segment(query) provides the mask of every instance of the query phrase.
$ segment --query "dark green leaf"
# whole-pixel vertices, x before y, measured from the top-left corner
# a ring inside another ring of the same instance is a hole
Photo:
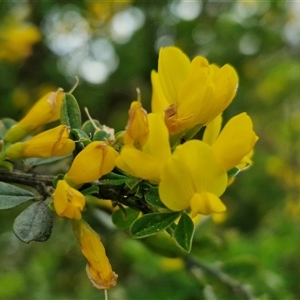
[[[158,191],[158,187],[154,187],[150,189],[148,193],[145,194],[145,199],[149,204],[153,206],[162,208],[166,208],[165,205],[161,202]]]
[[[2,182],[0,182],[0,210],[3,210],[12,208],[30,200],[34,200],[35,196],[34,194],[24,189],[17,187],[13,185]]]
[[[116,186],[124,184],[131,189],[133,189],[139,182],[139,180],[137,178],[129,177],[111,172],[111,173],[105,175],[101,177],[102,178],[98,181],[101,183],[112,185],[116,185]]]
[[[118,228],[123,229],[129,228],[131,225],[137,218],[139,214],[139,211],[129,208],[125,208],[123,209],[119,209],[115,211],[112,215],[112,220],[113,222]]]
[[[87,195],[91,195],[99,193],[99,187],[97,186],[91,186],[85,189],[80,191],[82,194]]]
[[[236,167],[235,167],[231,169],[227,172],[228,178],[229,179],[230,179],[236,176],[240,171],[240,169]]]
[[[178,245],[184,250],[188,252],[190,252],[194,233],[194,224],[192,220],[188,214],[187,213],[183,213],[178,223],[174,233],[174,237]]]
[[[77,129],[81,128],[81,113],[80,108],[77,102],[77,101],[73,95],[65,92],[63,101],[61,107],[61,124],[69,126],[72,129],[76,128]]]
[[[157,233],[165,229],[171,225],[179,216],[181,212],[172,212],[170,213],[153,213],[145,215],[135,221],[132,225],[130,230],[133,237],[136,238],[141,238],[149,236]]]
[[[30,206],[20,214],[17,217],[14,222],[13,228],[16,235],[22,242],[28,243],[32,241],[36,241],[43,242],[47,240],[51,235],[53,224],[53,220],[51,211],[47,205],[42,201],[36,202]]]

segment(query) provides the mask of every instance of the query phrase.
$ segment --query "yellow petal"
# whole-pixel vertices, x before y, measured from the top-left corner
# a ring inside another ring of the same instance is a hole
[[[215,142],[219,134],[221,129],[222,120],[222,116],[221,114],[209,122],[206,126],[203,136],[202,140],[208,144],[211,145]]]
[[[75,158],[68,173],[65,175],[65,179],[72,185],[80,185],[85,183],[94,181],[98,179],[103,175],[108,173],[112,171],[115,165],[115,160],[118,155],[118,152],[104,142],[100,141],[94,141],[87,145]]]
[[[104,247],[97,233],[84,221],[76,222],[73,221],[72,224],[75,235],[81,247],[82,253],[88,262],[86,270],[89,278],[95,287],[99,289],[108,289],[116,285],[117,274],[113,272],[109,261],[106,255]]]
[[[161,86],[163,92],[167,100],[171,104],[177,102],[177,98],[178,92],[180,86],[188,75],[190,70],[190,61],[188,57],[178,48],[174,47],[167,47],[161,49],[159,53],[158,70],[159,79]]]
[[[238,77],[236,72],[230,65],[226,64],[221,68],[217,68],[214,73],[213,80],[215,84],[215,88],[216,98],[215,104],[211,112],[211,117],[214,118],[226,109],[232,101],[236,93],[238,85]]]
[[[156,71],[152,71],[151,74],[152,90],[151,109],[153,113],[157,113],[163,116],[165,110],[169,105],[168,101],[167,101],[163,92],[161,86],[159,79],[158,73]]]
[[[163,164],[171,154],[169,139],[169,135],[168,130],[162,118],[158,114],[151,113],[148,114],[149,130],[149,136],[147,141],[143,148],[143,152],[144,152],[152,156],[158,160]]]
[[[135,177],[140,178],[151,181],[151,182],[158,183],[160,179],[161,162],[157,159],[137,149],[132,146],[124,146],[121,152],[121,154],[116,160],[116,166],[122,170]]]
[[[81,219],[81,212],[85,205],[85,199],[83,195],[78,191],[69,186],[65,180],[58,180],[55,192],[53,196],[54,207],[56,212],[58,216],[65,217],[78,220]]]
[[[198,215],[196,214],[209,215],[213,213],[213,212],[218,213],[224,212],[226,209],[226,207],[220,199],[215,195],[211,193],[203,192],[201,193],[196,193],[192,196],[191,203],[191,213],[190,213],[192,218],[196,216]]]
[[[162,201],[166,206],[172,210],[177,211],[189,208],[191,199],[195,193],[208,192],[214,194],[218,197],[225,191],[227,184],[227,175],[225,169],[216,158],[211,147],[202,141],[196,140],[191,140],[177,147],[170,158],[167,161],[162,171],[161,177],[161,181],[159,185],[159,193]]]
[[[215,153],[227,170],[229,170],[237,165],[242,161],[243,157],[247,155],[253,148],[257,140],[257,137],[254,132],[251,118],[245,113],[242,113],[230,119],[224,127],[216,141],[212,146]]]

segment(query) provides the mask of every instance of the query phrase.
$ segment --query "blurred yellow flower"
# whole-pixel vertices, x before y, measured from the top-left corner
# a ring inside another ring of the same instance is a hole
[[[159,194],[162,201],[169,209],[176,211],[190,209],[190,214],[193,219],[198,214],[208,215],[214,212],[219,213],[225,211],[226,207],[219,198],[224,192],[227,186],[227,174],[225,169],[215,155],[213,149],[207,144],[198,140],[191,140],[177,147],[170,158],[167,161],[162,171],[161,178],[159,185]]]
[[[133,101],[129,110],[128,115],[128,121],[127,125],[125,129],[124,140],[124,144],[127,145],[134,145],[135,147],[140,149],[146,142],[148,138],[149,134],[149,129],[148,124],[147,113],[142,106],[141,102],[139,101]]]
[[[54,207],[56,212],[58,216],[62,217],[66,217],[70,219],[74,219],[79,220],[82,218],[81,213],[85,206],[85,196],[75,189],[69,186],[65,180],[59,180],[57,183],[56,189],[53,196]]]
[[[122,170],[133,176],[147,180],[156,183],[160,182],[160,174],[163,166],[168,157],[171,155],[171,151],[169,143],[169,138],[168,131],[161,117],[157,114],[152,113],[148,115],[149,131],[148,141],[146,142],[140,151],[133,146],[125,146],[122,148],[120,156],[116,159],[116,166]]]
[[[235,95],[238,83],[238,78],[234,69],[230,65],[225,65],[220,68],[209,63],[204,57],[198,56],[191,61],[181,50],[175,47],[167,47],[161,49],[159,53],[158,72],[153,71],[151,76],[153,89],[152,102],[152,111],[160,114],[164,114],[167,126],[171,135],[184,132],[195,127],[204,125],[222,112],[231,102]]]
[[[32,52],[32,48],[34,44],[41,40],[41,34],[37,27],[33,25],[27,24],[11,18],[7,18],[3,23],[0,29],[0,60],[5,60],[13,62],[22,60],[28,57]]]
[[[5,155],[8,158],[13,160],[31,157],[46,158],[57,156],[64,156],[72,153],[75,147],[75,144],[73,140],[69,139],[69,131],[68,127],[64,125],[61,125],[51,129],[43,132],[35,136],[30,139],[23,142],[19,142],[12,145],[6,150]]]
[[[86,270],[89,278],[94,286],[98,289],[108,289],[116,285],[117,275],[112,269],[109,261],[106,255],[104,247],[98,235],[87,223],[83,221],[72,221],[73,230],[78,241],[81,247],[82,253],[88,262]]]
[[[4,138],[6,142],[13,143],[18,141],[22,139],[28,135],[37,128],[48,123],[58,120],[60,117],[60,109],[64,95],[63,91],[60,87],[56,92],[49,93],[40,99],[31,109],[24,118],[11,128],[9,129]]]
[[[98,179],[102,176],[112,171],[115,166],[115,161],[119,154],[115,149],[110,146],[105,142],[99,141],[94,141],[87,145],[75,158],[72,164],[70,169],[64,177],[67,182],[72,186],[77,186],[81,185],[85,183],[94,181]]]

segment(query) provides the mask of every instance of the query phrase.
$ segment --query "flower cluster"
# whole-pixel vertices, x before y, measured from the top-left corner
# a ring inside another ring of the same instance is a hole
[[[121,212],[126,212],[127,207],[138,212],[134,221],[131,225],[131,232],[134,238],[154,234],[171,226],[178,245],[188,252],[190,248],[190,243],[181,243],[182,229],[180,235],[176,234],[176,228],[188,228],[191,220],[198,216],[224,212],[227,208],[220,198],[235,175],[241,170],[252,164],[251,158],[255,144],[258,138],[253,130],[251,118],[244,112],[232,117],[222,129],[222,113],[232,101],[237,91],[238,79],[236,72],[230,65],[219,67],[209,63],[204,57],[198,56],[191,61],[181,50],[175,47],[167,47],[160,50],[159,55],[158,70],[151,73],[152,87],[152,112],[148,113],[142,106],[141,97],[138,90],[138,99],[132,102],[128,114],[128,121],[124,131],[117,134],[115,139],[111,129],[91,119],[82,125],[79,107],[74,97],[60,89],[43,97],[21,121],[10,127],[5,135],[0,163],[3,167],[9,162],[33,157],[43,159],[59,156],[72,156],[72,162],[67,172],[57,176],[54,182],[55,189],[51,196],[52,200],[51,208],[61,217],[72,220],[73,229],[81,248],[82,253],[87,260],[87,273],[95,288],[108,289],[116,284],[117,275],[113,272],[98,234],[83,220],[84,211],[89,208],[89,199],[95,198],[112,200],[114,207],[119,207]],[[61,125],[32,136],[39,129],[44,125],[60,119]],[[193,228],[182,239],[191,239]],[[149,194],[156,199],[154,204],[149,199]],[[107,186],[109,193],[105,194]],[[165,218],[169,221],[161,222]]]

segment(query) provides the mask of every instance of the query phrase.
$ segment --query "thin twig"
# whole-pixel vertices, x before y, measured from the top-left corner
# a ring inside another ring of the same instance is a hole
[[[205,273],[214,277],[226,285],[236,294],[243,297],[247,300],[257,300],[257,299],[253,294],[249,286],[242,283],[232,278],[228,275],[224,273],[218,268],[215,266],[205,264],[197,260],[189,255],[187,255],[184,259],[187,270],[195,277],[197,277],[197,272],[194,271],[197,270],[197,269]]]

